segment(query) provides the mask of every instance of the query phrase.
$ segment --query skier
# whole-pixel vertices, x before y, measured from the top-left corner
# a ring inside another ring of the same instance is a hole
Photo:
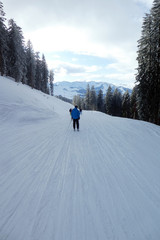
[[[70,108],[69,110],[71,118],[72,121],[72,116],[71,115],[72,109]]]
[[[78,109],[78,106],[74,106],[76,107],[72,110],[71,114],[73,121],[73,128],[75,131],[75,124],[77,127],[78,132],[79,130],[79,126],[80,112]]]

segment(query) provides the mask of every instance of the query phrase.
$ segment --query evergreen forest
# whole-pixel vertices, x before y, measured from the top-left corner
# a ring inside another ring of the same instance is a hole
[[[8,22],[8,26],[4,23],[6,22],[5,13],[3,9],[3,4],[4,3],[0,2],[0,72],[1,76],[8,76],[14,78],[16,82],[21,82],[45,93],[53,95],[53,87],[54,75],[53,70],[48,70],[47,62],[43,53],[40,58],[40,53],[34,51],[31,41],[29,40],[25,46],[25,42],[22,30],[16,23],[12,18]]]

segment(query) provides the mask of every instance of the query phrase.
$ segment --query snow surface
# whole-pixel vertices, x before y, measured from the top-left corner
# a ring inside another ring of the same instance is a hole
[[[80,122],[80,132],[73,132],[69,111],[71,105],[53,97],[46,95],[27,86],[16,83],[0,76],[0,240],[134,240],[160,240],[160,127],[146,122],[113,117],[97,112],[83,111]]]

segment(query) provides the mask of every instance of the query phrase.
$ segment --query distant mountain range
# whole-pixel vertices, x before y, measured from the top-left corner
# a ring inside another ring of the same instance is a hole
[[[60,95],[66,98],[71,99],[76,95],[81,95],[79,96],[84,97],[85,93],[86,93],[86,89],[88,84],[90,85],[90,89],[93,84],[96,92],[97,94],[101,88],[104,94],[106,94],[106,92],[109,86],[111,86],[113,91],[116,89],[114,88],[118,88],[119,91],[123,94],[128,90],[129,93],[133,92],[132,91],[132,89],[127,88],[120,86],[118,86],[104,82],[93,82],[95,81],[87,82],[80,82],[74,81],[76,82],[69,82],[65,81],[61,82],[58,82],[54,84],[54,95],[56,96],[60,96]]]

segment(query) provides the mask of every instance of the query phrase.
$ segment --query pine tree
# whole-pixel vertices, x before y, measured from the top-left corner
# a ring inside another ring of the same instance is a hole
[[[54,94],[54,83],[53,85],[54,79],[54,75],[53,70],[50,70],[49,75],[49,79],[50,89],[50,93],[52,97]]]
[[[5,24],[5,14],[3,10],[3,4],[4,3],[0,2],[0,73],[2,76],[7,73],[7,59],[8,43],[7,45],[8,41],[7,36],[8,36],[7,31]]]
[[[122,106],[122,96],[120,92],[119,92],[117,88],[116,88],[113,94],[112,103],[112,112],[113,116],[121,116]]]
[[[103,91],[100,89],[98,93],[97,100],[97,110],[103,112],[104,110],[104,104],[103,95]]]
[[[31,42],[30,39],[27,43],[26,52],[26,59],[27,75],[26,73],[27,80],[27,84],[33,88],[35,88],[35,82],[36,66],[35,57],[33,47]]]
[[[90,88],[89,83],[87,86],[85,98],[85,108],[86,110],[90,110]]]
[[[111,86],[109,86],[106,93],[105,102],[105,110],[107,114],[112,115],[112,99],[113,97],[112,90]]]
[[[90,106],[91,110],[96,110],[96,94],[94,86],[92,86],[90,92]]]
[[[83,98],[81,98],[81,109],[85,109],[85,99]]]
[[[76,95],[73,97],[73,101],[72,102],[75,107],[77,105],[79,109],[82,109],[82,97],[81,99],[80,95]]]
[[[77,95],[73,96],[72,104],[75,106],[77,105]]]
[[[160,4],[159,0],[154,0],[152,8],[150,14],[146,14],[143,24],[142,29],[142,34],[141,38],[139,42],[138,49],[139,47],[137,61],[138,59],[138,71],[136,79],[138,84],[137,90],[138,96],[138,111],[140,119],[153,122],[159,124],[160,122]]]
[[[130,97],[130,108],[131,118],[136,119],[138,119],[137,103],[137,86],[135,86],[132,91],[132,93]]]
[[[152,32],[152,17],[150,14],[146,14],[142,28],[142,36],[140,40],[138,42],[138,49],[139,47],[137,61],[138,59],[138,73],[136,77],[136,79],[138,83],[138,87],[137,91],[138,95],[138,110],[140,119],[144,120],[149,121],[150,115],[151,114],[150,103],[151,98],[150,93],[150,86],[154,76],[154,68],[152,58],[152,56],[154,61],[152,45],[153,47],[151,34]]]
[[[17,26],[17,25],[13,19],[12,19],[10,20],[9,21],[9,27],[8,31],[9,41],[9,51],[8,60],[9,58],[8,65],[9,63],[8,70],[8,75],[14,78],[16,82],[25,81],[26,69],[25,49],[24,44],[24,39],[21,28]]]
[[[152,22],[152,34],[153,44],[154,64],[154,78],[152,82],[150,87],[151,89],[151,94],[149,95],[152,95],[151,102],[151,110],[152,108],[151,115],[151,121],[157,124],[160,124],[160,1],[158,0],[154,0],[152,10],[151,8]]]
[[[36,52],[35,57],[36,64],[35,75],[35,88],[39,90],[41,90],[42,76],[41,65],[41,61],[39,56],[39,52]]]
[[[126,91],[123,96],[122,99],[122,116],[128,118],[130,117],[130,96],[128,91]]]
[[[48,68],[45,58],[44,54],[42,54],[41,69],[42,77],[41,82],[42,80],[41,87],[41,91],[45,93],[49,92],[48,91]]]

